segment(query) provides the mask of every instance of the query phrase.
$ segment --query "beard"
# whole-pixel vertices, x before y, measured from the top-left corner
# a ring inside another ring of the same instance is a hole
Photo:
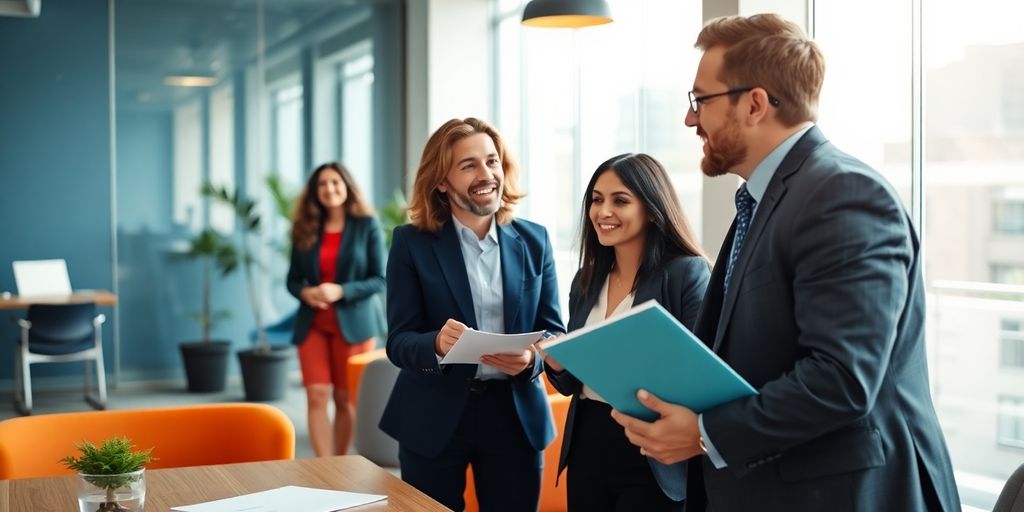
[[[707,177],[715,177],[723,175],[745,160],[748,152],[748,146],[742,139],[738,120],[733,117],[731,112],[725,125],[717,131],[715,135],[708,137],[702,128],[698,130],[698,134],[707,140],[708,151],[701,162],[701,170]]]
[[[503,184],[495,180],[473,184],[466,192],[457,191],[450,187],[447,194],[451,202],[460,208],[481,217],[494,215],[499,209],[503,192]],[[471,196],[473,192],[492,185],[495,189],[498,200],[492,203],[480,204],[473,200]]]

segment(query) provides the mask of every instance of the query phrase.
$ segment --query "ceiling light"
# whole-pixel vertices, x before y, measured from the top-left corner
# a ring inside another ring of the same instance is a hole
[[[533,27],[556,28],[576,28],[606,24],[612,22],[610,9],[606,0],[532,0],[526,6],[523,13],[522,24]]]
[[[169,86],[188,87],[210,87],[216,84],[216,78],[207,76],[197,76],[177,75],[175,76],[168,76],[164,78],[164,84]]]

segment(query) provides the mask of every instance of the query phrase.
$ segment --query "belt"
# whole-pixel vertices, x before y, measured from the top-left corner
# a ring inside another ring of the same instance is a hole
[[[495,391],[503,389],[510,389],[510,381],[507,379],[490,379],[484,380],[473,378],[467,380],[469,389],[472,393],[481,394],[492,391]]]

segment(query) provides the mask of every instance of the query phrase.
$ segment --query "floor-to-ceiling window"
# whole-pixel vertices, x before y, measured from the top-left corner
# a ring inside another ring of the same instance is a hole
[[[1020,366],[1021,327],[1024,323],[1024,102],[1020,94],[1024,89],[1024,8],[1015,3],[996,0],[979,0],[969,4],[923,1],[923,161],[925,220],[926,276],[929,286],[929,334],[934,392],[965,504],[989,510],[1006,478],[1024,458],[1024,367]]]
[[[556,252],[556,261],[563,299],[578,262],[577,245],[583,190],[598,165],[616,154],[645,151],[665,164],[691,222],[699,229],[701,213],[701,174],[696,165],[700,152],[696,135],[682,123],[688,106],[685,91],[690,90],[699,54],[692,47],[701,23],[700,3],[669,0],[623,0],[610,2],[616,19],[612,24],[582,29],[544,29],[521,27],[522,1],[504,0],[494,2],[494,69],[496,125],[506,137],[522,168],[522,181],[527,193],[520,214],[544,224],[549,230]]]

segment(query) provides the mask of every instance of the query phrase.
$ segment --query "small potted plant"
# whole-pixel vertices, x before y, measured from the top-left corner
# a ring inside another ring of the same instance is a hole
[[[81,453],[81,457],[67,456],[60,460],[69,469],[78,472],[79,480],[78,498],[81,512],[135,512],[143,510],[145,499],[145,484],[144,465],[153,460],[151,456],[152,448],[142,451],[133,450],[132,442],[124,436],[105,440],[99,447],[86,440],[76,446]]]

